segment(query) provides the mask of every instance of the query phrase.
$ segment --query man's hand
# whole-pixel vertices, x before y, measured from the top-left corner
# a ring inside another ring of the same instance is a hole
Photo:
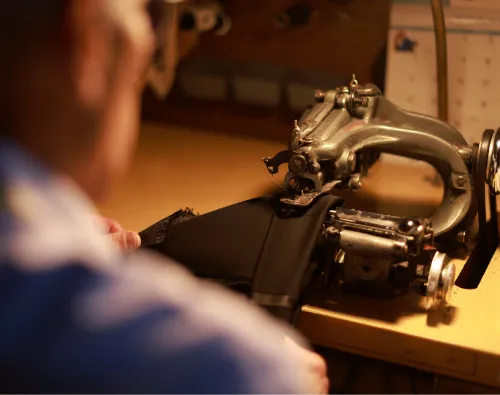
[[[298,345],[291,338],[286,338],[285,341],[287,346],[295,353],[302,362],[305,367],[298,372],[301,378],[309,389],[309,393],[314,394],[329,394],[329,380],[327,374],[327,366],[325,360],[320,355],[313,352]]]
[[[104,217],[98,217],[98,220],[104,223],[104,228],[106,232],[106,236],[110,238],[117,245],[124,250],[134,250],[140,247],[141,243],[140,236],[135,232],[128,231],[124,230],[118,222],[112,219]]]

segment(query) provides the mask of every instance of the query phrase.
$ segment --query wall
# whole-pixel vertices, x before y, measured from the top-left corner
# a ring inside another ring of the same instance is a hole
[[[275,27],[272,22],[274,16],[296,2],[291,0],[227,0],[227,11],[233,22],[232,30],[226,36],[216,36],[210,33],[203,35],[186,61],[205,57],[214,58],[222,62],[243,64],[248,63],[308,72],[313,75],[323,73],[345,76],[347,83],[355,72],[360,83],[373,81],[372,71],[378,60],[384,60],[388,26],[390,0],[310,0],[306,2],[318,11],[307,25],[282,30]],[[219,102],[187,99],[178,83],[167,100],[160,102],[149,93],[145,94],[144,118],[150,121],[191,126],[234,134],[240,134],[278,140],[284,142],[288,140],[293,122],[300,114],[282,106],[263,108],[258,106],[246,105],[229,100]],[[378,67],[383,83],[384,67],[383,62]]]
[[[361,82],[371,78],[371,67],[386,40],[390,4],[390,0],[351,0],[343,1],[311,0],[306,2],[319,12],[307,25],[283,30],[278,29],[272,25],[272,18],[289,6],[297,3],[297,0],[227,0],[227,12],[233,20],[233,28],[228,35],[221,37],[206,35],[202,38],[198,53],[240,61],[263,62],[278,65],[286,65],[296,69],[307,70],[316,70],[350,75],[355,72]]]
[[[500,1],[492,0],[451,0],[450,5],[445,9],[447,29],[449,78],[449,122],[463,133],[470,143],[479,141],[485,129],[497,129],[500,125],[498,110],[500,106],[500,28]],[[386,96],[404,109],[436,116],[437,111],[436,62],[434,36],[432,28],[432,17],[427,1],[423,4],[409,4],[397,1],[392,11],[389,43]],[[417,43],[413,51],[397,51],[394,46],[396,35],[403,31],[406,36]]]

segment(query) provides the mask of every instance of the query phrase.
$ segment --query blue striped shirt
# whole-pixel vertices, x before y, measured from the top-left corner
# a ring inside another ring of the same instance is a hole
[[[213,284],[195,279],[180,266],[161,257],[143,252],[123,253],[105,237],[94,221],[95,209],[82,191],[71,181],[50,171],[14,144],[0,140],[0,388],[2,392],[51,393],[304,393],[309,387],[300,378],[301,360],[283,344],[285,335],[302,342],[286,328],[246,301]]]

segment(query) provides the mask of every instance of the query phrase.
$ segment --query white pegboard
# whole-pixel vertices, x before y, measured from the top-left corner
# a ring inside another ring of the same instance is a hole
[[[459,8],[480,9],[500,9],[500,0],[451,0],[449,5],[453,8]]]
[[[455,13],[447,7],[448,43],[449,85],[449,122],[455,127],[460,130],[470,143],[478,141],[485,129],[497,129],[500,125],[500,14],[477,8],[469,16],[462,11]],[[387,73],[387,97],[401,107],[407,110],[437,116],[437,86],[435,44],[430,11],[428,5],[419,6],[398,4],[394,6],[388,42],[389,47]],[[412,52],[397,51],[394,44],[397,34],[405,33],[408,38],[416,43]],[[495,3],[500,6],[500,0],[486,0]],[[466,29],[463,23],[469,17]],[[488,30],[484,28],[486,17]]]

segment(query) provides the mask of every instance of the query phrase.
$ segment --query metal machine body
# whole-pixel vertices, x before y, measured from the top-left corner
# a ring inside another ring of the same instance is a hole
[[[428,220],[421,220],[402,218],[339,208],[330,212],[325,224],[325,237],[327,242],[339,247],[333,263],[343,267],[342,281],[345,288],[357,288],[359,292],[382,294],[390,296],[399,294],[405,290],[413,279],[409,274],[411,267],[415,273],[417,262],[415,258],[422,254],[425,247],[432,244],[433,236],[433,231]],[[333,283],[339,279],[332,278]]]
[[[349,87],[342,87],[329,91],[316,93],[316,103],[295,126],[288,150],[280,152],[273,158],[264,158],[266,165],[271,173],[275,174],[282,163],[288,164],[288,171],[285,177],[285,186],[291,191],[291,196],[284,199],[284,203],[301,205],[308,204],[318,194],[331,192],[334,188],[345,187],[355,190],[361,187],[363,178],[380,153],[388,153],[424,161],[432,165],[443,179],[445,188],[443,202],[431,219],[437,241],[441,235],[448,235],[452,229],[458,233],[470,227],[472,220],[467,215],[472,205],[474,197],[470,166],[471,150],[463,136],[450,125],[428,116],[407,112],[399,108],[382,96],[378,88],[372,85],[360,86],[354,78]],[[464,238],[454,235],[459,240]]]
[[[287,192],[281,199],[282,205],[307,206],[320,196],[331,193],[337,188],[348,188],[354,191],[361,189],[363,178],[382,152],[428,162],[443,179],[444,193],[440,207],[428,218],[412,219],[387,216],[353,210],[336,210],[325,224],[325,239],[336,246],[333,262],[335,278],[328,283],[341,286],[346,290],[382,295],[399,294],[411,283],[419,293],[428,296],[429,307],[446,302],[455,281],[455,270],[450,258],[468,256],[477,244],[479,234],[481,257],[474,255],[476,273],[480,272],[477,261],[488,261],[499,242],[495,198],[487,199],[486,184],[492,194],[498,194],[500,182],[498,159],[500,133],[486,130],[481,143],[470,147],[460,132],[448,124],[431,117],[402,110],[381,95],[380,89],[373,85],[360,86],[353,75],[350,85],[325,92],[319,90],[315,96],[316,102],[294,126],[288,149],[263,160],[269,172],[276,175],[281,164],[289,165],[284,182]]]

